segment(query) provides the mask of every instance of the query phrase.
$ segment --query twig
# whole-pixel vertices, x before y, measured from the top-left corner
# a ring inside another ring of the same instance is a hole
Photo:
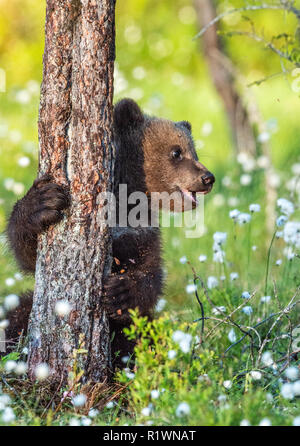
[[[284,10],[288,12],[292,13],[296,16],[299,21],[300,17],[300,12],[297,8],[293,7],[291,3],[285,3],[287,4],[268,5],[270,4],[254,5],[249,5],[244,7],[231,9],[222,13],[217,16],[204,27],[200,31],[193,39],[194,40],[200,37],[212,26],[217,23],[225,17],[234,13],[251,11],[266,10]]]

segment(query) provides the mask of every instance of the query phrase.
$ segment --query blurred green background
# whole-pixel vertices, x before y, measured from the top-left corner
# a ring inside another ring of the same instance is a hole
[[[191,277],[190,269],[183,270],[179,258],[186,256],[199,267],[198,256],[203,253],[212,258],[212,233],[217,230],[226,231],[233,227],[228,215],[229,210],[236,207],[247,212],[250,202],[259,202],[262,206],[262,211],[253,230],[252,243],[259,246],[250,273],[258,284],[263,278],[261,265],[264,261],[266,252],[264,215],[265,195],[261,171],[255,171],[250,185],[242,187],[239,179],[242,172],[241,167],[237,162],[223,105],[213,85],[201,48],[201,40],[192,40],[199,30],[193,4],[190,0],[128,0],[117,2],[116,20],[117,46],[115,100],[128,96],[138,101],[145,112],[175,120],[188,120],[192,123],[194,136],[200,160],[215,173],[217,180],[213,193],[207,197],[205,215],[206,233],[200,240],[185,239],[183,229],[164,230],[166,271],[169,275],[166,291],[169,301],[183,311],[190,311],[191,303],[184,290]],[[22,196],[36,177],[38,149],[37,122],[38,116],[39,90],[42,74],[42,59],[44,39],[45,2],[32,0],[0,0],[0,68],[6,73],[6,91],[0,94],[0,230],[4,231],[7,218],[15,201]],[[299,95],[291,89],[293,77],[288,73],[273,78],[251,89],[270,134],[271,155],[276,174],[278,192],[285,191],[285,184],[291,175],[291,166],[299,160],[300,130],[299,124],[300,106]],[[261,44],[246,37],[224,37],[223,43],[229,56],[243,77],[245,85],[262,78],[282,71],[283,61]],[[293,35],[297,25],[294,16],[281,11],[259,11],[246,14],[269,41],[275,35],[287,33]],[[0,266],[0,296],[10,292],[18,292],[27,288],[32,279],[26,278],[21,280],[13,260],[2,236]],[[222,30],[249,29],[249,22],[243,18],[243,14],[235,14],[222,21]],[[217,1],[218,12],[247,4],[242,1]],[[234,270],[244,271],[246,261],[234,259],[232,254],[231,262]],[[205,274],[220,274],[219,265],[210,262],[205,268]],[[240,229],[239,240],[246,240],[247,234]],[[244,277],[241,287],[247,284],[249,279]],[[230,183],[223,181],[224,177],[230,179]]]

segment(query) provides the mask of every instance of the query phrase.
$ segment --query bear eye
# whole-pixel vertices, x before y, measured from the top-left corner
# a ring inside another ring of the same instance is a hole
[[[178,146],[174,146],[171,152],[171,154],[172,158],[178,160],[182,160],[182,151],[180,147]]]

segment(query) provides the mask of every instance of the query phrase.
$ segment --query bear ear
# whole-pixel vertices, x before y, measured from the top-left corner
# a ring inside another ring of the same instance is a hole
[[[144,121],[144,117],[142,112],[137,103],[131,99],[125,98],[120,101],[115,105],[114,110],[114,124],[116,128],[121,130],[125,130],[129,128],[135,128],[141,125]]]
[[[184,127],[190,132],[192,131],[192,127],[190,122],[186,121],[181,121],[177,123],[179,124],[179,125]]]

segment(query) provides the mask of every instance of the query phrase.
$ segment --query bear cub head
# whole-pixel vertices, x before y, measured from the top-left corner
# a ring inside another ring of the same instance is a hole
[[[198,205],[196,194],[206,194],[211,191],[215,179],[213,174],[198,160],[191,132],[191,124],[186,121],[175,122],[165,119],[145,115],[136,103],[130,99],[123,99],[114,106],[114,135],[117,151],[117,164],[120,170],[119,183],[131,184],[136,182],[132,188],[150,194],[154,192],[160,193],[177,194],[181,197],[180,211],[186,210],[188,204],[192,209]],[[169,210],[177,210],[172,203]],[[142,181],[138,181],[138,177],[142,177]]]

